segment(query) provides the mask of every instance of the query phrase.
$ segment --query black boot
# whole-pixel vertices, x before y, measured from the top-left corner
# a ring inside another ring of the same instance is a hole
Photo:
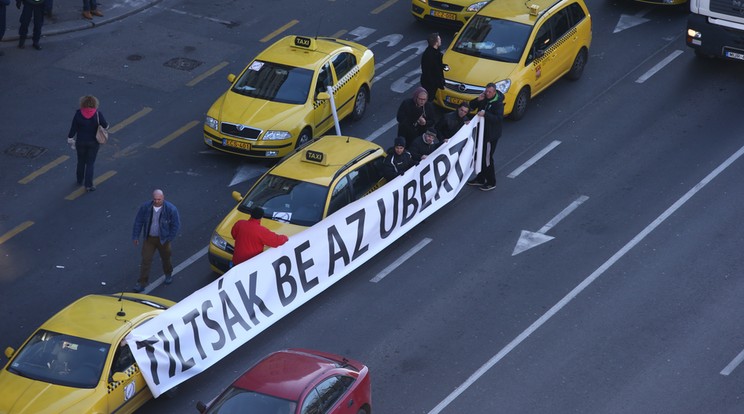
[[[25,48],[25,37],[20,37],[19,39],[18,48],[22,49]]]

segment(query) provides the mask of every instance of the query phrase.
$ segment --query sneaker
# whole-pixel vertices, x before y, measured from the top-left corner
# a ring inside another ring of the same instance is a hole
[[[483,186],[484,184],[484,183],[474,179],[474,180],[467,181],[467,185],[474,186]]]
[[[144,291],[144,287],[139,283],[136,283],[133,288],[132,291],[136,293],[140,293]]]
[[[494,189],[495,189],[495,185],[483,184],[480,188],[481,191],[490,191]]]
[[[96,187],[92,186],[91,187],[87,187],[86,190],[87,192],[91,192],[96,191]]]
[[[165,277],[164,284],[167,285],[171,284],[173,281],[173,276],[171,275],[165,275]]]

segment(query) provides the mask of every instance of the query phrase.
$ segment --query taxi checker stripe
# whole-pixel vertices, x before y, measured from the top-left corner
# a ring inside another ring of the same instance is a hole
[[[542,56],[534,61],[538,63],[542,61],[545,57],[549,56],[552,52],[564,43],[571,37],[575,35],[577,31],[576,27],[574,27],[570,30],[556,42],[547,49]]]
[[[335,93],[350,80],[360,72],[360,69],[358,65],[355,65],[346,75],[340,79],[338,83],[332,87],[333,94]],[[323,103],[319,100],[315,100],[313,103],[313,108],[316,109]]]
[[[128,378],[135,374],[139,371],[139,368],[137,364],[132,364],[128,369],[124,371]],[[124,381],[121,381],[117,382],[109,382],[107,386],[107,390],[109,394],[110,393],[120,386]]]

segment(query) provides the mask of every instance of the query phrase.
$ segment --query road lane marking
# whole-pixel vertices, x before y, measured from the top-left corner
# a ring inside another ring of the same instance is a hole
[[[536,232],[522,230],[521,234],[513,251],[512,256],[515,256],[520,253],[554,239],[554,237],[545,234],[587,200],[590,198],[588,196],[582,195],[574,201],[546,224],[541,229]]]
[[[5,242],[9,240],[16,235],[28,228],[32,226],[35,223],[32,221],[25,221],[11,230],[0,236],[0,245],[4,244]]]
[[[613,265],[646,237],[723,171],[744,154],[744,145],[732,155],[693,187],[610,258],[545,313],[478,369],[465,381],[427,414],[438,414],[501,360],[556,314]]]
[[[117,132],[141,118],[151,112],[152,108],[148,107],[144,107],[143,109],[127,118],[116,125],[110,128],[108,132],[112,134]]]
[[[720,373],[721,375],[728,376],[737,366],[741,364],[742,361],[744,361],[744,350],[742,350]]]
[[[178,265],[173,269],[172,276],[174,276],[203,256],[208,252],[209,244]],[[163,283],[166,276],[163,274],[154,281],[146,286],[142,293],[148,294]]]
[[[515,178],[543,157],[553,149],[557,147],[561,142],[561,141],[554,140],[546,147],[513,171],[506,177],[511,178]]]
[[[111,170],[101,175],[93,180],[93,186],[97,186],[112,177],[118,172]],[[81,187],[74,191],[65,197],[66,200],[74,200],[79,197],[86,193],[85,187]]]
[[[270,40],[300,22],[296,19],[289,22],[283,26],[266,36],[259,41],[263,43],[264,43]]]
[[[397,2],[397,0],[388,0],[388,1],[371,11],[371,14],[378,14],[383,11]]]
[[[180,136],[195,126],[199,124],[199,121],[194,120],[186,124],[180,128],[159,141],[148,147],[151,148],[158,149],[166,144]]]
[[[394,118],[390,121],[389,121],[381,127],[369,135],[369,136],[365,139],[372,142],[373,141],[378,137],[386,132],[392,127],[397,125],[397,120],[398,119]]]
[[[174,13],[184,15],[198,19],[206,20],[217,23],[222,24],[228,27],[232,27],[236,25],[236,23],[231,21],[218,19],[213,17],[206,16],[169,8],[156,5],[155,8],[166,10]]]
[[[342,38],[340,37],[347,33],[347,30],[339,30],[339,31],[335,33],[330,36],[332,38]]]
[[[683,53],[681,50],[676,50],[648,71],[640,77],[634,82],[638,83],[642,83],[649,79],[652,76],[662,69],[677,57]]]
[[[53,161],[40,168],[36,171],[30,174],[22,179],[17,182],[23,184],[27,184],[36,178],[47,172],[58,165],[70,158],[69,156],[64,155],[59,157]]]
[[[228,65],[228,62],[224,61],[217,65],[198,76],[193,79],[186,84],[186,86],[192,87],[223,68]]]
[[[409,250],[384,269],[369,281],[375,283],[380,281],[390,273],[406,261],[416,253],[432,241],[433,240],[429,238],[425,238],[415,246]]]

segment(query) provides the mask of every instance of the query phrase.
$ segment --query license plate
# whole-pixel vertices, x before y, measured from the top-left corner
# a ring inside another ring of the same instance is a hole
[[[449,96],[445,96],[444,102],[445,100],[445,102],[450,104],[456,106],[466,101],[465,99],[458,98]]]
[[[246,150],[250,150],[251,148],[251,144],[245,142],[226,139],[223,139],[223,146],[227,146]]]
[[[726,49],[724,49],[724,53],[727,58],[735,59],[740,60],[744,60],[744,51],[734,51]]]
[[[437,10],[431,10],[431,13],[430,11],[431,16],[450,20],[457,20],[457,15],[453,13],[439,11]]]

